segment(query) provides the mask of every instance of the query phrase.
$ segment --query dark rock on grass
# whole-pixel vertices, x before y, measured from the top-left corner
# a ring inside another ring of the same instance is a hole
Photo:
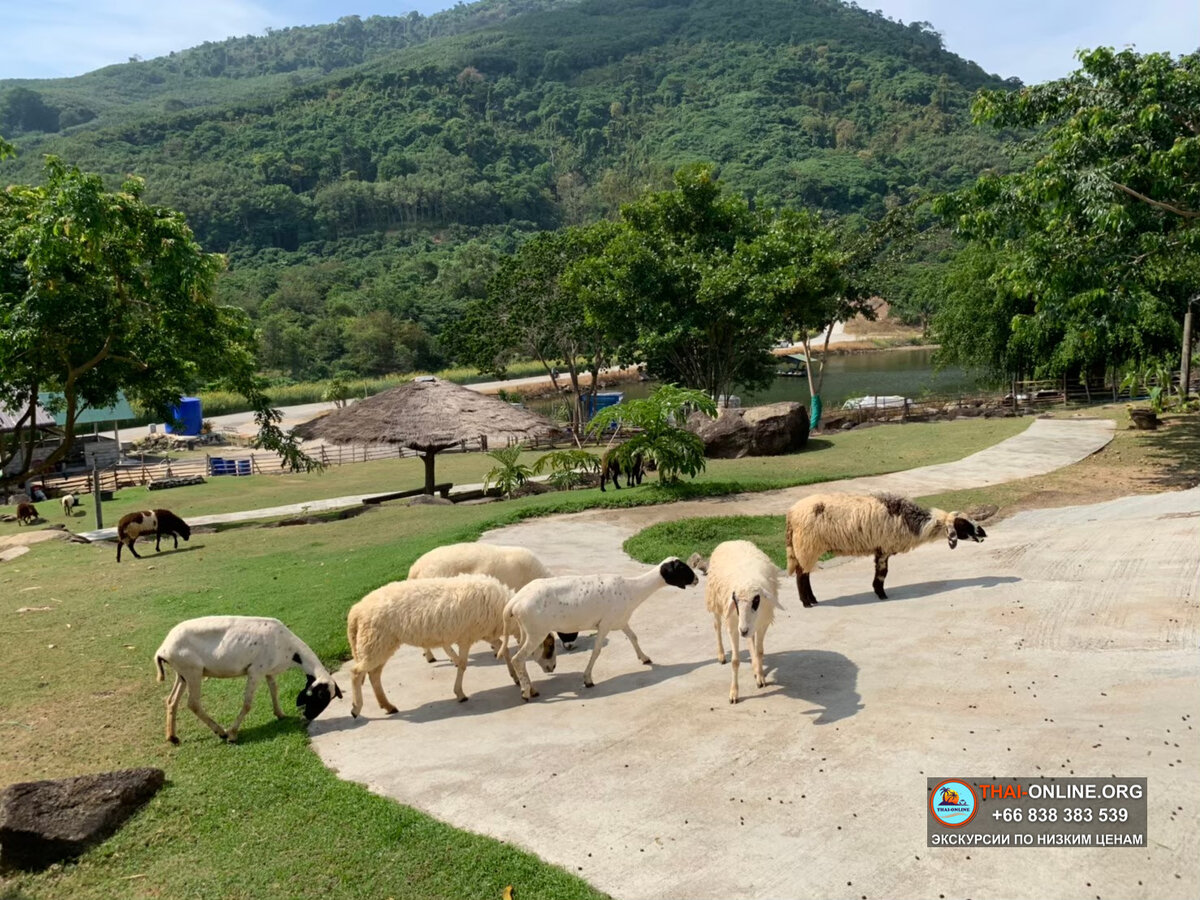
[[[0,869],[41,870],[54,863],[75,857],[110,836],[163,786],[165,777],[161,768],[141,768],[52,780],[10,784],[0,795]]]
[[[733,459],[749,456],[780,455],[802,449],[807,442],[809,434],[809,418],[806,408],[802,404],[794,402],[780,402],[759,407],[743,408],[721,408],[716,420],[698,412],[689,417],[687,427],[704,440],[706,457]]]

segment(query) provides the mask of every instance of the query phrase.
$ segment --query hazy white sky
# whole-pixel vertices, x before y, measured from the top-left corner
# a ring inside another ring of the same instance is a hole
[[[261,33],[268,28],[327,23],[346,15],[403,15],[415,9],[426,15],[453,5],[451,0],[157,0],[0,0],[0,78],[44,78],[76,75],[135,56],[150,58],[224,37]],[[1029,83],[1060,77],[1075,68],[1074,53],[1079,48],[1134,45],[1139,52],[1162,51],[1185,53],[1200,48],[1200,2],[1196,0],[899,0],[859,0],[863,8],[878,9],[895,19],[928,21],[943,34],[947,48],[1004,77],[1016,76]]]

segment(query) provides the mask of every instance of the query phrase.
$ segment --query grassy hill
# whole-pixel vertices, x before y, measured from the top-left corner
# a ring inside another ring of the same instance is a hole
[[[79,78],[0,84],[0,132],[16,141],[22,156],[0,165],[0,181],[37,180],[41,153],[51,153],[115,179],[131,171],[147,178],[147,197],[183,210],[205,246],[231,257],[221,296],[248,309],[264,332],[264,366],[298,377],[344,372],[364,375],[442,362],[436,339],[466,300],[479,295],[497,259],[531,232],[604,218],[647,187],[662,186],[678,164],[702,159],[718,163],[723,182],[761,204],[814,207],[836,215],[873,217],[919,193],[955,188],[985,169],[1005,166],[998,137],[971,128],[966,109],[975,89],[1004,83],[942,48],[940,36],[924,23],[904,25],[834,0],[485,0],[431,17],[345,19],[339,23],[213,43],[158,59],[109,67]]]

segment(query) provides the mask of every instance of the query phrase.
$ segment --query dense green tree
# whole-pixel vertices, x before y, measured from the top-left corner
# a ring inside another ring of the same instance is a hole
[[[455,348],[460,359],[502,379],[509,363],[519,357],[539,360],[557,387],[561,367],[576,403],[572,422],[582,422],[581,403],[598,390],[600,371],[611,363],[616,344],[599,303],[579,269],[603,253],[615,230],[607,222],[592,226],[536,234],[503,263],[489,283],[486,298],[470,304],[455,331]],[[585,372],[591,377],[585,386],[581,377]]]
[[[100,178],[48,158],[43,186],[14,186],[0,194],[0,402],[16,412],[31,410],[42,390],[62,394],[65,441],[40,464],[32,460],[33,431],[18,429],[0,452],[0,464],[16,463],[2,484],[10,484],[47,470],[68,453],[75,439],[77,417],[84,408],[111,406],[122,391],[135,403],[165,418],[180,396],[211,380],[243,394],[255,408],[261,445],[282,452],[286,461],[299,467],[311,462],[278,427],[279,413],[270,407],[257,377],[254,338],[243,313],[211,302],[213,286],[222,264],[220,258],[202,251],[179,213],[143,202],[141,181],[130,179],[116,192],[105,191]]]
[[[734,385],[753,387],[769,383],[774,371],[768,348],[779,327],[778,307],[753,288],[753,264],[738,257],[740,247],[756,239],[763,219],[751,211],[745,200],[724,191],[709,165],[690,165],[676,171],[674,191],[651,192],[621,209],[621,223],[602,255],[590,263],[582,277],[614,333],[620,336],[620,353],[624,360],[645,362],[650,372],[663,380],[706,391],[714,398],[730,394]]]
[[[1195,122],[1200,105],[1200,52],[1182,57],[1100,49],[1080,54],[1081,68],[1067,78],[1012,93],[983,91],[975,103],[976,119],[1003,128],[1039,128],[1029,147],[1037,159],[1028,169],[1008,175],[981,177],[974,187],[938,201],[938,207],[963,235],[991,251],[971,257],[958,274],[978,266],[990,272],[991,307],[1007,311],[990,319],[988,340],[972,341],[974,327],[960,304],[977,291],[960,289],[952,306],[934,320],[950,360],[1009,374],[1096,375],[1177,352],[1183,308],[1200,284],[1197,251],[1200,247],[1200,183],[1194,175],[1200,162],[1200,133]]]

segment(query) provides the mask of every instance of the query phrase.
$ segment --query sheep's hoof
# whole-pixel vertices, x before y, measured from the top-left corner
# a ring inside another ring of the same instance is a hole
[[[584,683],[584,687],[587,688],[593,688],[594,686],[594,682],[590,680],[585,680]]]
[[[351,707],[351,713],[353,719],[359,717],[360,709]]]
[[[397,713],[398,709],[392,705],[388,705],[383,707],[384,712],[389,715]]]
[[[759,677],[756,681],[758,687],[761,688],[765,687],[767,683],[765,679]]]
[[[727,657],[724,655],[720,655],[718,658],[718,662],[723,665],[727,664]]]
[[[237,732],[229,732],[223,737],[226,743],[232,744],[237,742],[238,734]]]
[[[729,700],[730,704],[736,704],[739,698],[735,695],[731,693]]]
[[[641,661],[643,665],[648,665],[646,666],[652,665],[652,660],[649,658],[645,658],[641,660]]]
[[[180,744],[180,740],[176,735],[171,735],[166,739],[172,744],[177,746]]]
[[[464,695],[463,696],[459,696],[457,699],[459,703],[463,703],[468,701],[468,697]]]

